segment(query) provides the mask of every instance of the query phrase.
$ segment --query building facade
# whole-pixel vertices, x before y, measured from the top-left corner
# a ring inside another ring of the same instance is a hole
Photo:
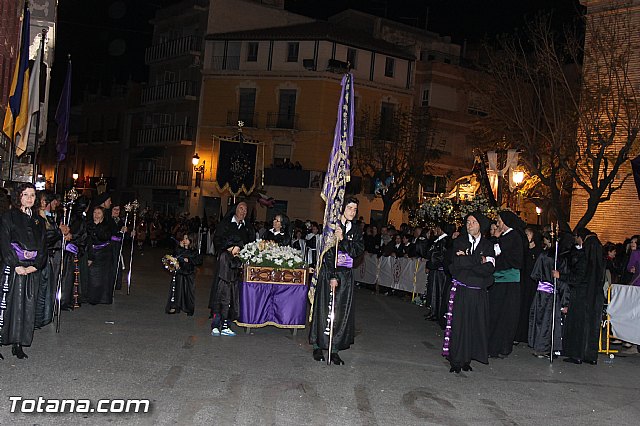
[[[468,113],[468,88],[464,80],[466,76],[459,65],[460,47],[433,33],[354,11],[347,11],[330,18],[327,22],[314,21],[259,2],[243,1],[243,8],[234,8],[222,1],[211,7],[205,51],[196,150],[205,167],[198,186],[194,185],[190,195],[190,213],[200,215],[230,203],[232,197],[218,186],[216,181],[220,140],[235,135],[238,121],[244,122],[244,136],[258,142],[256,187],[276,200],[276,206],[292,218],[322,220],[324,204],[320,196],[322,176],[328,163],[336,120],[341,78],[349,62],[354,78],[356,111],[367,108],[382,116],[397,110],[423,106],[431,108],[436,116],[438,142],[444,155],[433,170],[438,176],[467,174],[473,164],[467,136],[472,118]],[[382,209],[382,202],[372,194],[369,188],[363,188],[360,213],[367,222]],[[251,205],[257,219],[269,219],[274,211]],[[394,208],[389,219],[398,225],[407,218],[398,208]],[[446,181],[434,177],[434,191],[445,192]],[[265,15],[268,19],[253,22],[242,17]]]

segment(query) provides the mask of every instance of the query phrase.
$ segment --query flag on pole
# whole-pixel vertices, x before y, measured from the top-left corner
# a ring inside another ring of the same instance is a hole
[[[321,196],[326,203],[325,208],[322,236],[318,249],[317,267],[311,283],[315,287],[323,262],[323,257],[333,245],[333,238],[334,228],[341,216],[346,186],[350,179],[349,149],[353,144],[354,118],[354,102],[353,77],[351,73],[346,73],[341,81],[342,89],[338,109],[338,114],[332,150],[322,190]],[[313,292],[310,291],[309,298],[313,305]]]
[[[5,114],[3,126],[3,131],[12,142],[16,143],[17,139],[21,137],[28,138],[28,129],[26,129],[29,97],[29,56],[30,34],[30,13],[26,2],[22,21],[21,40],[20,49],[16,63],[11,86],[8,107]]]
[[[30,72],[29,83],[29,98],[27,114],[27,119],[24,137],[20,137],[16,142],[16,155],[21,156],[27,149],[30,132],[32,124],[36,122],[33,116],[40,111],[40,67],[42,56],[42,49],[39,48],[32,68]],[[38,140],[38,135],[35,135],[35,144]]]
[[[71,79],[72,67],[71,62],[69,59],[67,72],[60,100],[56,111],[55,120],[58,125],[56,148],[57,154],[57,162],[61,162],[65,159],[67,151],[67,145],[69,134],[70,103],[71,87]]]

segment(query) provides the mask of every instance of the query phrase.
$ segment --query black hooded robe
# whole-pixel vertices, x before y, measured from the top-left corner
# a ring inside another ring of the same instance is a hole
[[[520,303],[520,272],[522,268],[524,258],[522,237],[518,230],[512,229],[498,238],[501,254],[496,257],[496,261],[494,277],[494,283],[489,289],[489,353],[490,357],[506,356],[511,353],[519,319]],[[500,281],[499,275],[510,270],[518,270],[517,280],[511,281]]]
[[[561,279],[568,280],[571,296],[563,334],[564,339],[563,346],[563,355],[569,357],[589,362],[596,362],[598,357],[598,347],[604,297],[602,289],[604,284],[604,261],[602,247],[598,238],[593,234],[589,234],[584,241],[582,250],[575,250],[569,274],[561,274]]]
[[[554,315],[553,302],[554,296],[552,292],[537,290],[529,311],[530,317],[528,322],[529,326],[528,344],[537,354],[549,354],[551,349],[551,339]],[[555,327],[554,334],[554,351],[562,351],[562,320],[561,308],[569,304],[569,291],[566,282],[562,280],[557,280],[556,288]],[[538,257],[532,271],[531,277],[536,284],[541,282],[552,284],[554,280],[551,273],[554,268],[554,247],[545,251]],[[557,266],[558,270],[567,272],[564,260],[560,259]]]
[[[164,312],[169,313],[173,308],[175,313],[184,312],[188,315],[193,315],[195,308],[195,267],[202,264],[202,257],[194,250],[181,247],[178,245],[174,251],[174,255],[178,260],[180,268],[176,271],[169,289],[169,295],[166,307]]]
[[[355,332],[355,312],[353,304],[354,300],[354,280],[352,268],[342,267],[335,267],[335,246],[326,252],[322,260],[322,266],[320,270],[315,291],[312,321],[311,319],[309,341],[311,345],[316,345],[322,349],[329,350],[329,332],[325,333],[330,312],[329,307],[331,296],[330,280],[334,278],[338,279],[339,284],[336,288],[333,340],[332,352],[348,349],[354,342]],[[348,233],[344,224],[339,223],[343,230],[344,239],[338,243],[338,251],[347,253],[354,261],[364,253],[364,240],[360,227],[353,221]]]
[[[88,259],[92,262],[89,268],[89,273],[86,298],[90,304],[111,304],[113,301],[113,296],[112,265],[113,261],[112,250],[110,246],[111,233],[111,229],[108,223],[104,221],[96,225],[92,220],[87,226],[88,244]]]
[[[225,249],[225,243],[231,238],[237,237],[244,245],[251,242],[255,241],[255,233],[245,218],[244,223],[240,226],[232,220],[235,214],[235,208],[233,208],[217,226],[213,238],[215,251],[218,257]],[[213,311],[217,292],[218,273],[217,268],[220,262],[214,262],[213,278],[209,299],[208,308]]]
[[[3,214],[0,220],[0,250],[2,254],[2,275],[0,275],[0,336],[2,345],[18,344],[24,346],[30,346],[33,338],[38,287],[41,276],[40,271],[45,267],[47,260],[44,219],[34,213],[31,217],[18,209],[11,209]],[[37,251],[37,255],[30,259],[20,260],[11,243],[17,243],[22,250]],[[15,272],[17,266],[34,266],[38,271],[25,275],[20,275]]]
[[[487,238],[482,237],[472,253],[468,234],[464,232],[452,242],[452,259],[450,270],[453,279],[450,291],[443,349],[443,354],[454,368],[462,368],[473,360],[486,364],[488,363],[488,310],[487,287],[493,282],[494,263],[488,261],[482,264],[482,256],[489,257],[495,257],[494,247]],[[456,255],[460,251],[466,255]]]
[[[431,318],[434,320],[440,320],[447,312],[447,305],[442,303],[444,293],[449,286],[450,278],[445,270],[444,264],[447,248],[450,240],[446,234],[443,234],[442,238],[434,242],[430,247],[427,254],[427,261],[426,266],[429,271],[427,278],[427,286],[429,298],[427,302],[431,308]],[[448,294],[446,299],[448,300]]]

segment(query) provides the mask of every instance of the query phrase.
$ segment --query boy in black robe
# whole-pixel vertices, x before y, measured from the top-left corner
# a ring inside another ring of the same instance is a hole
[[[331,363],[341,366],[345,362],[338,356],[338,351],[348,349],[354,341],[355,331],[355,312],[353,308],[354,288],[354,279],[352,269],[355,259],[364,253],[364,241],[361,229],[354,220],[357,214],[358,200],[353,197],[345,200],[343,213],[336,227],[334,235],[338,242],[338,253],[343,261],[335,265],[335,244],[323,255],[315,292],[312,321],[311,320],[309,341],[313,348],[313,358],[317,361],[325,361],[323,350],[329,351]],[[329,348],[328,318],[330,314],[329,306],[332,290],[335,291],[335,313],[334,318],[332,347]]]

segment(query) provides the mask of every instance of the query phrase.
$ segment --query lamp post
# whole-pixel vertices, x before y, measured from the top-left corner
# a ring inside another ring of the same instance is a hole
[[[540,217],[542,212],[542,208],[538,206],[537,205],[535,209],[537,216],[537,225],[540,225]]]
[[[195,185],[196,187],[200,187],[201,180],[202,176],[200,176],[204,173],[206,161],[204,159],[202,165],[198,166],[198,165],[200,158],[199,156],[196,152],[192,158],[192,162],[194,171],[196,173],[195,178]]]
[[[514,170],[512,176],[513,181],[516,187],[516,192],[515,209],[517,214],[519,214],[519,198],[518,187],[524,180],[524,172],[520,170]]]

